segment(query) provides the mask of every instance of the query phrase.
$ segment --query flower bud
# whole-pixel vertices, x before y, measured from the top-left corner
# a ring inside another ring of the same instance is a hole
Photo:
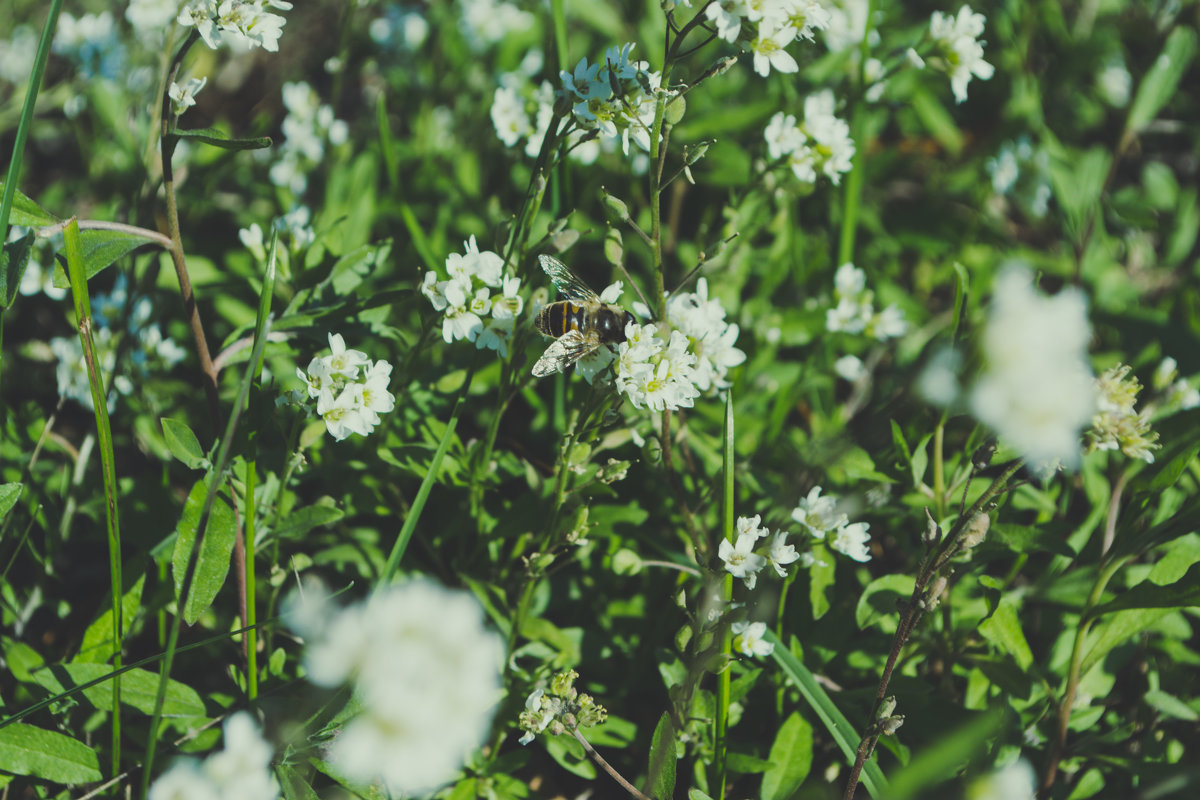
[[[617,228],[609,227],[605,234],[604,247],[605,256],[608,262],[616,266],[623,264],[623,240],[621,232]]]
[[[876,716],[876,720],[881,720],[887,717],[891,716],[896,707],[896,700],[895,696],[887,696],[882,702],[879,710]]]
[[[883,735],[893,735],[902,725],[905,719],[904,715],[895,715],[879,721],[880,728]]]
[[[611,195],[602,187],[602,204],[610,220],[621,222],[627,222],[630,218],[627,205],[621,200]]]
[[[682,119],[686,110],[686,99],[681,95],[670,100],[665,108],[664,119],[665,123],[673,126],[679,123]]]
[[[933,544],[940,540],[942,536],[942,531],[939,525],[935,521],[926,507],[927,523],[927,527],[922,537],[922,541],[926,544]]]
[[[963,548],[967,550],[974,548],[984,541],[990,527],[990,517],[984,513],[978,513],[969,522],[961,538]]]

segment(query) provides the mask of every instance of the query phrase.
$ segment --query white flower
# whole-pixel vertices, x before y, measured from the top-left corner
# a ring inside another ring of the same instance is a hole
[[[502,357],[508,357],[508,343],[513,336],[515,319],[510,318],[494,319],[490,321],[477,338],[476,343],[479,349],[489,349],[495,351]]]
[[[960,8],[957,18],[934,11],[931,16],[930,33],[941,56],[936,65],[950,75],[952,89],[957,102],[962,103],[967,97],[967,86],[974,76],[986,81],[994,74],[994,67],[983,59],[983,47],[978,38],[983,32],[986,19],[982,14],[975,13],[966,4]]]
[[[630,322],[626,328],[626,341],[618,345],[617,370],[617,389],[629,397],[631,403],[638,409],[644,404],[653,411],[660,411],[667,408],[692,407],[694,398],[700,394],[692,380],[692,369],[695,363],[695,356],[687,351],[688,341],[679,331],[673,331],[668,345],[656,336],[657,326],[650,324],[644,326]]]
[[[1080,431],[1090,422],[1096,400],[1091,371],[1086,360],[1086,349],[1091,333],[1087,320],[1085,298],[1078,290],[1068,289],[1051,298],[1034,289],[1030,272],[1022,267],[1008,267],[998,276],[980,345],[988,366],[970,392],[970,406],[975,415],[1023,454],[1035,469],[1045,469],[1058,460],[1067,466],[1076,466],[1080,457]]]
[[[756,540],[769,535],[769,530],[760,528],[761,519],[761,515],[756,515],[752,517],[739,517],[736,522],[735,530],[739,539],[743,536],[749,536]]]
[[[734,649],[746,656],[753,657],[764,657],[770,655],[773,651],[774,645],[764,640],[766,625],[762,622],[734,622],[731,627],[734,638]]]
[[[794,546],[786,543],[786,539],[789,534],[785,531],[779,531],[771,540],[770,549],[766,558],[781,578],[787,576],[786,565],[797,561],[800,557]]]
[[[742,14],[747,11],[745,4],[739,0],[721,0],[707,5],[705,9],[706,17],[715,24],[718,37],[730,43],[736,42],[740,32],[742,23]]]
[[[789,154],[805,144],[805,137],[798,126],[794,115],[786,115],[781,111],[774,114],[764,132],[769,158],[777,159]]]
[[[798,65],[794,58],[784,49],[796,36],[797,30],[790,26],[783,26],[770,20],[764,20],[759,27],[759,34],[752,44],[754,71],[764,77],[768,76],[772,68],[781,73],[792,73],[798,71]]]
[[[346,377],[351,379],[357,376],[360,367],[370,363],[370,359],[364,352],[346,348],[343,337],[339,334],[329,333],[328,338],[331,354],[328,358],[329,369],[332,374]]]
[[[998,769],[989,775],[979,779],[972,783],[967,792],[967,800],[1034,800],[1036,793],[1036,776],[1033,768],[1025,759],[1021,758]]]
[[[125,16],[139,36],[153,35],[160,36],[162,32],[172,21],[177,15],[179,8],[179,0],[131,0],[125,12]]]
[[[907,324],[902,310],[893,304],[874,314],[866,325],[865,332],[882,341],[887,339],[902,336],[907,330]]]
[[[361,408],[361,398],[356,383],[345,387],[335,396],[330,389],[323,390],[318,397],[317,412],[326,424],[327,431],[338,441],[344,440],[352,433],[367,435],[370,431],[370,426]]]
[[[834,365],[834,369],[835,373],[847,381],[853,383],[857,381],[866,374],[866,369],[862,361],[858,357],[851,355],[847,355],[838,359]]]
[[[147,800],[222,800],[219,790],[204,774],[198,762],[193,759],[182,759],[175,762],[172,767],[157,778],[150,788]]]
[[[869,524],[861,522],[857,522],[844,525],[837,529],[830,545],[834,549],[859,562],[866,562],[871,558],[867,545],[869,538],[868,530]]]
[[[463,338],[473,342],[482,329],[482,322],[478,315],[468,310],[467,306],[470,283],[469,279],[459,277],[446,282],[443,292],[447,302],[443,324],[443,337],[446,344]]]
[[[607,100],[612,94],[612,89],[607,80],[600,79],[599,72],[602,64],[598,63],[589,66],[585,57],[578,62],[573,73],[565,71],[560,71],[560,77],[564,88],[578,100],[587,103],[592,100]]]
[[[484,743],[500,691],[500,671],[505,651],[500,637],[485,628],[483,611],[476,600],[465,592],[450,591],[427,580],[415,580],[377,593],[364,603],[326,615],[306,647],[305,667],[327,687],[350,679],[363,711],[346,724],[329,749],[329,758],[338,770],[362,784],[381,779],[391,794],[422,795],[452,779],[470,753]]]
[[[528,31],[534,24],[535,18],[531,13],[520,9],[512,3],[499,0],[461,0],[462,15],[459,19],[459,26],[472,50],[479,51],[490,45],[508,38],[511,34]]]
[[[514,88],[498,87],[494,92],[491,117],[497,135],[506,146],[512,147],[523,137],[529,135],[533,130],[523,102]]]
[[[447,307],[448,302],[442,290],[443,284],[439,282],[437,273],[431,270],[425,273],[420,290],[430,301],[436,311],[442,311]]]
[[[172,82],[167,93],[172,101],[172,112],[177,116],[196,104],[195,95],[206,85],[207,77],[189,79],[182,88],[178,83]]]
[[[847,524],[848,520],[846,515],[837,513],[837,497],[830,495],[821,497],[822,487],[814,486],[806,497],[802,499],[790,515],[793,520],[804,527],[811,536],[818,539],[823,539],[827,532],[837,529]]]
[[[758,572],[768,563],[764,557],[753,552],[758,537],[754,535],[743,535],[738,536],[736,544],[731,543],[727,539],[723,539],[719,545],[718,556],[725,564],[725,569],[735,577],[743,579],[747,588],[752,590],[755,586]]]
[[[239,43],[250,47],[259,46],[270,52],[276,52],[285,20],[282,16],[266,11],[267,7],[283,10],[291,10],[292,4],[283,0],[192,0],[180,10],[177,20],[182,26],[195,26],[208,47],[215,49],[223,43],[230,42]]]

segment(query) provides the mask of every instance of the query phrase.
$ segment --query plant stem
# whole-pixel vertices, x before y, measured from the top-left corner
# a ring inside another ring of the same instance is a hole
[[[590,757],[631,795],[639,800],[654,800],[640,791],[614,769],[590,744],[577,730],[572,729],[571,733],[581,744]]]

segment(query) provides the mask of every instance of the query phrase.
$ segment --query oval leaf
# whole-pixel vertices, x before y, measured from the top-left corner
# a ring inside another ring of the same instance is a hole
[[[794,711],[785,721],[777,733],[768,757],[770,766],[763,776],[761,794],[762,800],[786,800],[796,792],[809,773],[812,761],[813,735],[812,725]]]
[[[5,243],[0,254],[0,309],[5,309],[11,306],[17,294],[20,283],[29,261],[34,234],[30,233],[21,238]]]
[[[13,507],[19,498],[22,490],[22,483],[7,483],[0,486],[0,520],[1,522]]]
[[[68,736],[22,723],[16,723],[0,729],[0,770],[15,774],[26,775],[62,784],[72,785],[98,781],[103,777],[99,769],[96,750]]]
[[[89,279],[132,251],[153,241],[134,233],[119,231],[88,229],[80,231],[79,238],[82,252],[85,276]],[[63,255],[58,253],[59,265],[55,270],[54,285],[59,288],[69,288],[69,284],[62,266]]]
[[[218,496],[212,506],[187,603],[182,616],[190,624],[194,624],[211,603],[223,584],[229,569],[231,553],[234,545],[236,526],[233,510],[222,496]],[[177,602],[181,591],[185,573],[207,494],[205,483],[201,481],[196,483],[189,495],[178,528],[178,535],[172,561]]]
[[[193,469],[204,469],[209,465],[198,439],[190,428],[184,423],[168,418],[162,418],[161,422],[165,440],[172,454],[185,465]]]

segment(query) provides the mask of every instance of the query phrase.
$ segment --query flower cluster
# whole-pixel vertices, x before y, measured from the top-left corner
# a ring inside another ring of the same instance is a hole
[[[813,540],[824,541],[828,535],[829,547],[859,562],[870,560],[868,523],[860,522],[850,523],[846,514],[838,510],[839,501],[835,495],[822,495],[822,487],[815,485],[790,514],[792,518]],[[815,560],[811,554],[806,553],[803,562],[807,566]]]
[[[497,137],[510,149],[525,139],[524,153],[531,158],[537,157],[553,118],[554,88],[547,80],[535,87],[519,73],[510,73],[502,77],[501,85],[495,89],[490,115]]]
[[[517,277],[503,274],[503,259],[493,251],[480,251],[473,235],[464,244],[464,254],[452,253],[444,264],[449,278],[443,281],[435,270],[426,271],[420,291],[429,299],[435,310],[443,313],[443,338],[446,343],[464,339],[474,342],[478,349],[491,349],[506,358],[516,319],[523,309],[524,301],[519,293],[520,281]],[[499,289],[498,293],[492,295],[492,289]],[[485,326],[484,317],[490,317]]]
[[[631,60],[632,43],[607,49],[603,62],[589,65],[586,58],[581,59],[572,72],[560,71],[561,93],[571,104],[574,118],[583,129],[597,131],[599,140],[620,141],[623,152],[628,155],[631,140],[643,151],[649,151],[651,133],[662,74],[650,71],[648,62]]]
[[[719,38],[732,43],[740,41],[748,43],[753,56],[754,70],[765,78],[772,69],[784,73],[795,73],[798,69],[797,61],[783,49],[796,39],[814,41],[814,30],[823,30],[830,24],[831,14],[821,3],[814,0],[719,0],[706,6],[705,14]]]
[[[287,188],[295,195],[302,194],[307,187],[308,174],[325,158],[326,141],[335,146],[343,144],[348,138],[348,126],[345,121],[336,119],[332,107],[321,103],[318,93],[306,82],[284,83],[282,91],[283,105],[289,110],[281,126],[283,140],[278,147],[256,151],[258,158],[269,158],[274,161],[270,170],[270,179],[274,185]]]
[[[703,277],[697,282],[697,292],[672,294],[667,303],[665,325],[630,323],[626,329],[626,340],[617,347],[617,389],[628,396],[635,407],[641,408],[643,404],[655,411],[692,406],[694,398],[705,392],[726,388],[729,384],[726,376],[729,369],[745,362],[746,354],[735,346],[740,327],[725,320],[726,313],[719,299],[709,297],[707,281]],[[612,360],[601,354],[594,364],[581,365],[585,379]],[[613,302],[619,294],[620,283],[606,289],[607,302]],[[634,303],[635,312],[643,316],[650,316],[648,309],[640,303]]]
[[[1050,298],[1035,289],[1030,271],[1023,267],[1009,266],[997,277],[981,345],[987,367],[971,389],[969,402],[974,415],[1022,453],[1035,469],[1051,468],[1058,460],[1071,467],[1078,463],[1080,455],[1080,432],[1090,422],[1096,406],[1095,390],[1085,351],[1092,332],[1087,320],[1085,296],[1076,289],[1067,289]]]
[[[1130,375],[1131,369],[1129,365],[1119,365],[1106,370],[1096,381],[1097,394],[1096,407],[1087,436],[1089,449],[1108,450],[1121,450],[1126,456],[1154,463],[1153,450],[1157,448],[1158,434],[1150,431],[1149,413],[1144,410],[1139,414],[1133,409],[1142,386],[1135,376]]]
[[[269,766],[274,750],[262,737],[252,716],[244,711],[229,716],[224,725],[225,749],[211,755],[202,762],[193,758],[179,759],[150,786],[148,800],[275,800],[281,792]]]
[[[310,682],[331,689],[351,682],[360,712],[345,725],[327,752],[332,765],[349,779],[366,783],[380,779],[393,796],[424,795],[452,779],[467,757],[486,739],[501,688],[500,671],[505,656],[502,639],[485,627],[481,605],[468,593],[449,590],[427,580],[414,580],[377,593],[363,603],[341,609],[331,605],[323,588],[310,582],[289,602],[289,624],[306,640],[304,663]]]
[[[306,384],[308,397],[317,401],[317,413],[323,420],[329,433],[340,442],[352,433],[367,436],[380,421],[380,414],[392,411],[396,400],[388,390],[393,365],[382,360],[373,363],[364,352],[346,348],[341,334],[329,334],[330,355],[312,358],[306,371],[297,370],[297,374]]]
[[[901,336],[907,331],[907,324],[902,310],[893,304],[877,312],[873,304],[873,292],[865,288],[865,273],[849,262],[839,267],[835,275],[835,298],[838,304],[826,311],[826,327],[831,332],[841,332],[866,335],[882,341]]]
[[[179,0],[131,0],[125,11],[125,16],[140,39],[160,40],[179,12]]]
[[[773,116],[764,132],[769,156],[772,160],[785,162],[791,169],[797,179],[806,184],[814,184],[822,173],[835,185],[840,184],[840,175],[851,170],[855,147],[847,123],[834,115],[835,100],[832,91],[824,90],[805,98],[803,123],[798,123],[794,115],[778,112]]]
[[[117,395],[127,396],[144,389],[144,379],[151,375],[163,374],[183,360],[186,352],[171,339],[165,337],[157,324],[151,324],[152,303],[147,297],[140,298],[129,307],[129,298],[124,279],[119,277],[111,293],[98,296],[92,300],[93,340],[98,366],[108,392],[106,407],[112,412]],[[49,348],[57,359],[56,377],[60,395],[75,400],[89,410],[94,408],[82,345],[77,335],[50,339]],[[121,374],[116,373],[118,351],[126,357]],[[123,337],[132,337],[135,344],[126,352]]]
[[[718,555],[725,565],[725,570],[735,577],[742,579],[748,589],[755,589],[758,573],[770,563],[780,578],[787,576],[786,565],[798,560],[800,556],[792,545],[786,543],[788,531],[780,531],[772,536],[770,530],[760,526],[762,516],[739,517],[736,524],[736,542],[725,539],[719,544]]]
[[[293,4],[284,0],[190,0],[179,12],[176,22],[185,27],[194,26],[210,49],[215,49],[222,44],[239,44],[249,48],[260,47],[270,52],[278,52],[278,42],[286,19],[280,15],[268,11],[267,7],[282,10],[290,10]]]
[[[81,77],[85,79],[100,76],[116,80],[126,68],[126,52],[119,39],[118,32],[112,13],[106,10],[98,14],[85,14],[77,19],[67,11],[60,15],[53,43],[53,51],[78,63]]]
[[[983,45],[978,38],[983,34],[986,17],[973,11],[964,4],[956,17],[936,11],[932,13],[930,25],[930,36],[933,40],[936,54],[927,59],[928,64],[947,73],[950,78],[952,90],[957,102],[962,103],[967,97],[967,87],[973,76],[983,80],[991,79],[995,67],[983,59]]]
[[[549,689],[538,687],[528,697],[524,709],[519,716],[519,725],[525,732],[519,740],[523,745],[533,741],[535,735],[548,730],[553,735],[560,735],[566,732],[597,725],[606,719],[607,713],[605,708],[597,704],[591,696],[574,688],[578,673],[572,669],[556,674],[550,681]]]

